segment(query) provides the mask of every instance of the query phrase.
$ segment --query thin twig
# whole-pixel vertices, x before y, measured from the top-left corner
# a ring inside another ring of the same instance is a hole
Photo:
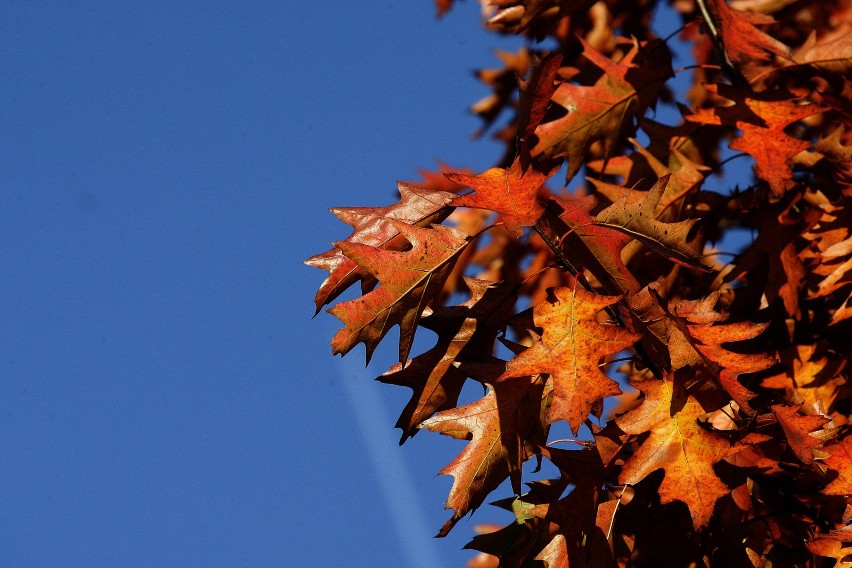
[[[696,0],[706,27],[710,36],[717,54],[729,72],[729,76],[733,84],[738,87],[745,86],[743,81],[738,71],[729,57],[723,43],[720,33],[715,24],[704,0]]]

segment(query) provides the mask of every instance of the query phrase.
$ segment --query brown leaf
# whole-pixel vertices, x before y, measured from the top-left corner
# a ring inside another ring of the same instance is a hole
[[[670,148],[667,164],[659,159],[636,140],[631,138],[630,142],[636,147],[636,152],[629,155],[616,157],[608,162],[598,161],[587,164],[591,169],[607,174],[621,176],[624,180],[623,185],[632,187],[648,179],[659,179],[667,175],[671,176],[655,211],[655,216],[662,221],[670,221],[675,217],[674,210],[671,206],[699,187],[705,178],[705,172],[711,168],[695,163],[675,146]]]
[[[564,536],[560,534],[556,534],[550,542],[535,558],[535,560],[542,561],[544,568],[569,568],[569,560],[568,555],[567,542]]]
[[[780,297],[788,315],[798,319],[800,315],[800,297],[804,295],[806,271],[799,253],[804,246],[802,233],[812,228],[821,218],[822,212],[815,208],[803,208],[793,200],[783,200],[774,206],[766,207],[758,213],[756,224],[759,230],[757,238],[739,257],[723,278],[729,283],[743,277],[754,275],[754,279],[763,282],[761,291],[766,297],[767,302],[771,303]]]
[[[377,378],[380,382],[408,387],[413,391],[412,397],[402,412],[395,426],[403,431],[400,444],[416,433],[419,425],[438,411],[455,408],[466,377],[455,365],[456,358],[471,336],[475,327],[475,319],[469,318],[462,323],[456,335],[448,341],[442,340],[433,348],[409,361],[405,365],[397,364],[391,370]]]
[[[852,437],[848,436],[841,441],[825,446],[824,451],[831,455],[822,462],[839,475],[824,488],[823,493],[829,495],[852,495]]]
[[[812,31],[806,42],[793,53],[793,61],[785,63],[784,67],[787,68],[796,66],[809,65],[818,69],[840,74],[848,72],[852,66],[852,36],[844,34],[833,37],[817,39],[816,31]]]
[[[465,277],[465,282],[470,291],[470,298],[463,305],[434,308],[431,313],[421,319],[420,325],[438,334],[438,341],[433,348],[409,361],[405,365],[397,364],[391,370],[377,378],[380,382],[412,388],[412,396],[395,425],[402,430],[401,444],[416,433],[419,425],[438,411],[454,408],[467,376],[459,367],[463,361],[488,361],[497,335],[506,325],[505,321],[513,314],[516,287],[504,282],[488,282]]]
[[[591,179],[597,189],[607,195],[614,203],[596,215],[596,222],[604,226],[618,230],[638,240],[659,254],[683,266],[709,271],[710,269],[701,264],[695,246],[688,242],[688,236],[697,220],[693,219],[671,223],[667,223],[657,220],[656,211],[671,176],[666,174],[658,180],[649,192],[638,192]]]
[[[852,527],[844,523],[839,528],[826,533],[817,534],[814,539],[806,543],[807,549],[815,555],[836,559],[835,568],[848,568],[852,567],[852,563],[849,559],[852,555]]]
[[[624,299],[632,315],[631,321],[635,329],[642,330],[642,342],[651,357],[665,369],[678,370],[701,361],[701,356],[692,344],[691,340],[672,315],[665,310],[665,303],[659,295],[657,283],[652,283]]]
[[[337,304],[327,311],[343,321],[344,326],[332,339],[333,353],[344,355],[360,342],[365,344],[368,361],[379,342],[395,324],[400,326],[399,360],[405,362],[412,344],[415,331],[423,310],[432,298],[439,294],[455,260],[469,242],[465,234],[455,229],[438,225],[433,228],[422,228],[391,221],[398,232],[412,244],[412,250],[400,252],[387,250],[358,243],[341,241],[335,244],[348,258],[367,271],[380,282],[379,288],[357,299]]]
[[[835,568],[852,568],[852,561],[848,560],[852,555],[852,537],[848,536],[844,539],[838,538],[825,538],[821,537],[807,542],[806,545],[809,551],[816,555],[828,558],[832,558],[836,560]]]
[[[562,53],[550,53],[542,59],[533,56],[529,77],[525,80],[519,80],[519,107],[517,121],[517,134],[522,147],[525,147],[534,131],[545,115],[551,99],[557,88],[555,80],[562,61]]]
[[[499,381],[545,373],[553,378],[553,399],[547,412],[547,423],[559,420],[567,421],[575,435],[591,411],[594,404],[605,397],[622,393],[617,383],[605,375],[599,366],[600,360],[630,346],[640,337],[622,328],[595,322],[595,315],[601,310],[616,303],[619,297],[601,296],[584,290],[574,281],[571,287],[554,288],[552,298],[535,306],[533,312],[535,325],[543,329],[543,334],[532,346],[511,360]]]

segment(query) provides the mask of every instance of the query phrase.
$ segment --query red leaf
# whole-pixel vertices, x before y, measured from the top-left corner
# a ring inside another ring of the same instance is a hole
[[[731,9],[724,0],[707,0],[708,4],[714,7],[720,18],[720,33],[727,55],[733,62],[742,63],[751,60],[765,60],[770,58],[772,53],[786,58],[790,57],[789,47],[756,28],[755,25],[772,24],[776,21],[770,16],[753,12],[745,12]]]
[[[345,325],[332,339],[333,354],[345,354],[361,341],[365,344],[368,361],[379,342],[395,324],[400,326],[399,360],[405,361],[410,350],[416,328],[423,310],[432,298],[438,295],[458,256],[470,242],[461,231],[438,225],[431,229],[416,227],[395,221],[390,221],[396,230],[412,244],[412,249],[404,252],[391,251],[362,244],[342,241],[336,244],[347,257],[379,280],[379,288],[355,300],[339,303],[328,311],[340,319]]]
[[[419,426],[458,439],[471,440],[462,452],[449,464],[440,471],[440,475],[452,475],[454,480],[446,505],[454,514],[440,530],[437,536],[445,536],[463,516],[479,507],[487,495],[506,479],[513,470],[520,476],[520,464],[525,458],[523,451],[524,441],[531,438],[540,438],[541,425],[538,421],[542,398],[542,386],[540,381],[528,378],[510,383],[493,384],[483,398],[473,403],[454,409],[440,412]]]
[[[401,443],[416,433],[419,425],[438,411],[454,408],[467,376],[458,366],[463,361],[475,361],[485,358],[490,359],[491,350],[498,333],[514,307],[515,287],[504,283],[493,283],[467,278],[465,282],[471,291],[471,298],[462,305],[435,308],[431,314],[421,319],[420,325],[436,332],[439,338],[435,347],[404,364],[398,364],[389,371],[377,378],[380,382],[412,388],[412,397],[402,412],[396,424],[402,431]]]
[[[814,459],[813,448],[822,444],[824,441],[809,434],[819,429],[831,421],[823,416],[810,416],[800,413],[802,403],[796,406],[777,405],[771,406],[772,411],[782,428],[792,451],[804,463],[811,463]]]
[[[557,157],[568,157],[567,183],[579,170],[585,156],[594,141],[602,140],[604,158],[610,156],[615,149],[619,138],[629,127],[634,116],[641,115],[653,100],[657,92],[671,74],[671,55],[663,43],[655,42],[641,46],[637,43],[623,59],[617,63],[607,58],[580,38],[586,59],[602,70],[603,74],[594,86],[581,86],[566,82],[558,87],[552,100],[567,111],[565,116],[540,125],[535,132],[539,142],[531,149],[534,156]]]
[[[519,141],[522,147],[525,147],[530,137],[545,115],[551,99],[557,88],[555,80],[562,61],[562,55],[558,53],[552,53],[541,59],[533,56],[529,77],[525,80],[519,80],[519,108],[517,120],[517,129]]]
[[[393,221],[422,226],[442,221],[451,211],[448,205],[455,195],[448,192],[431,190],[402,182],[397,182],[401,200],[394,204],[383,208],[370,207],[336,208],[331,211],[340,219],[353,227],[353,231],[345,242],[356,243],[395,250],[401,250],[409,245],[408,241],[400,234]],[[334,300],[355,282],[362,279],[362,294],[375,287],[375,281],[367,270],[345,256],[338,246],[331,250],[312,257],[304,262],[308,265],[329,270],[330,273],[317,292],[315,299],[316,311]]]
[[[559,167],[554,167],[545,172],[537,170],[535,166],[523,171],[520,159],[516,158],[510,169],[492,168],[478,175],[470,175],[459,172],[449,172],[445,174],[448,179],[472,188],[476,193],[457,197],[451,205],[493,210],[498,213],[508,229],[514,236],[522,235],[522,227],[534,225],[545,209],[537,198],[540,189],[547,180]]]

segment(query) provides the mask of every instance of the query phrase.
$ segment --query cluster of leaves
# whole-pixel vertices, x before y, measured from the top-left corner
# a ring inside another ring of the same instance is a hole
[[[404,441],[425,428],[469,443],[441,472],[455,478],[446,505],[453,512],[439,536],[480,505],[507,479],[515,495],[494,503],[516,515],[506,528],[486,527],[468,546],[482,552],[470,566],[787,566],[852,565],[852,386],[847,365],[852,351],[852,15],[848,0],[676,0],[670,8],[682,17],[681,41],[691,43],[695,66],[674,73],[670,48],[650,27],[656,2],[612,0],[482,0],[488,28],[529,37],[528,47],[500,55],[504,67],[479,72],[492,93],[472,107],[507,150],[495,167],[479,174],[459,170],[426,175],[423,184],[399,183],[399,201],[389,206],[335,209],[334,214],[353,227],[352,235],[306,263],[330,271],[316,296],[317,312],[357,282],[362,294],[329,309],[345,325],[332,339],[334,354],[345,354],[362,342],[369,357],[391,328],[399,325],[399,363],[377,380],[411,389],[411,399],[397,420]],[[749,187],[707,188],[726,184],[725,146],[754,167]],[[713,247],[733,232],[751,234],[740,253],[725,255]],[[414,335],[421,326],[435,333],[435,346],[411,358]],[[463,386],[480,382],[484,395],[470,404],[458,403]],[[681,119],[665,125],[648,118],[676,105]],[[553,439],[558,428],[570,428],[573,439]]]

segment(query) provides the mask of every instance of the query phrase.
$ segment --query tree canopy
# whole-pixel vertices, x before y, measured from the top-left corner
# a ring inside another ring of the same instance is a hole
[[[351,235],[306,263],[329,271],[315,298],[317,312],[326,306],[344,324],[332,340],[333,353],[344,355],[363,342],[368,359],[393,326],[399,326],[398,363],[377,380],[412,390],[397,422],[402,443],[423,429],[469,442],[440,473],[454,477],[446,504],[453,514],[438,532],[441,537],[488,499],[516,516],[507,527],[484,527],[468,546],[480,552],[472,567],[747,566],[852,566],[852,508],[852,395],[848,364],[852,347],[852,12],[848,1],[780,0],[676,0],[666,7],[652,0],[481,0],[485,26],[499,34],[517,34],[529,39],[518,52],[498,52],[501,66],[477,72],[490,93],[470,107],[483,121],[482,130],[506,144],[491,170],[427,172],[420,182],[398,182],[398,201],[387,206],[335,208],[332,213],[353,228]],[[676,37],[661,38],[653,25],[662,9],[680,16],[683,24]],[[671,43],[688,46],[692,64],[673,70]],[[411,352],[419,328],[434,332],[434,345],[423,353]],[[730,179],[731,159],[752,164],[751,180]],[[480,383],[481,398],[460,404],[463,386]],[[564,423],[574,437],[557,439],[550,430]],[[677,121],[657,121],[663,107],[677,112]],[[453,0],[436,1],[439,16],[451,11]],[[335,304],[342,293],[357,283],[361,292]],[[508,479],[512,495],[494,495]]]

